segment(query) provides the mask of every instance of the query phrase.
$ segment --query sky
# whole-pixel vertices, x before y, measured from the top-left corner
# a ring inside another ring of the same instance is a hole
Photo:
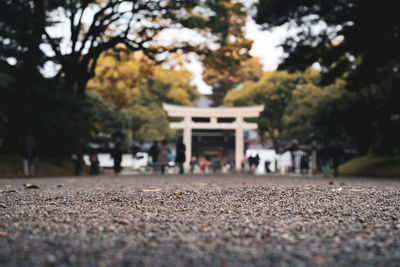
[[[255,57],[259,57],[261,62],[263,63],[263,70],[266,71],[275,70],[277,67],[283,54],[283,49],[279,45],[284,39],[286,35],[286,28],[282,27],[278,28],[271,32],[270,31],[262,30],[249,16],[245,30],[247,38],[254,41],[250,54]],[[197,86],[200,93],[203,94],[211,94],[213,89],[202,80],[203,65],[197,60],[195,55],[190,55],[190,63],[185,64],[185,67],[192,72],[194,76],[193,83]]]

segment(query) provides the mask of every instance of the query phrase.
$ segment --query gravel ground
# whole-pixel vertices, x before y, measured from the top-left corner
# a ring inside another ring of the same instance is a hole
[[[218,176],[177,176],[138,175],[134,176],[106,177],[7,179],[0,179],[0,266],[220,266],[400,266],[400,179],[366,178],[341,178],[337,179],[296,177]]]

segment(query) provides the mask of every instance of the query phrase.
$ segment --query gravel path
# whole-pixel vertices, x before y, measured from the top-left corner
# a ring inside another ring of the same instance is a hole
[[[337,179],[293,177],[219,176],[166,176],[149,175],[143,176],[13,179],[0,179],[0,266],[220,266],[400,266],[400,179],[343,178]]]

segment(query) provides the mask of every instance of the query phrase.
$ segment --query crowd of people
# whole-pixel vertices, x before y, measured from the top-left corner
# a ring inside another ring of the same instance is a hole
[[[215,156],[208,159],[204,156],[198,159],[196,156],[192,156],[189,163],[189,169],[185,171],[184,164],[186,160],[186,147],[181,137],[176,144],[176,155],[174,160],[174,164],[178,169],[178,174],[184,174],[185,172],[196,173],[216,173],[229,172],[233,170],[233,164],[228,160],[220,156]],[[342,145],[337,141],[330,143],[324,141],[318,149],[318,160],[321,171],[326,177],[330,176],[332,167],[334,176],[339,176],[339,165],[343,162],[344,150]],[[38,157],[38,146],[32,130],[28,129],[20,139],[20,148],[23,159],[23,169],[25,177],[30,177],[34,176],[35,170],[34,162]],[[160,142],[154,141],[148,151],[150,158],[150,166],[153,172],[159,172],[164,175],[171,163],[171,159],[170,155],[171,151],[167,139]],[[120,132],[116,132],[112,137],[114,146],[110,152],[110,156],[113,160],[113,170],[116,176],[123,170],[121,165],[123,152],[122,145],[123,136]],[[241,165],[241,173],[248,172],[254,174],[260,163],[260,156],[257,154],[244,159]],[[74,173],[77,177],[81,174],[84,163],[83,152],[79,150],[72,154],[72,158],[74,169]],[[89,175],[97,175],[100,171],[100,163],[96,152],[92,151],[89,155]],[[309,172],[311,155],[307,152],[300,156],[299,167],[301,173],[305,174]],[[274,171],[279,171],[276,157],[273,161],[266,160],[262,163],[267,174],[272,172],[271,165]],[[295,173],[295,152],[291,150],[292,160],[292,166],[291,171]],[[132,150],[135,158],[137,149]]]

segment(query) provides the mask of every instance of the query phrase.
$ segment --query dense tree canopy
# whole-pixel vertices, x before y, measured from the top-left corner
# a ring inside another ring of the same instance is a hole
[[[306,142],[309,135],[313,133],[321,140],[326,138],[339,137],[345,136],[346,132],[335,129],[343,125],[340,120],[334,118],[338,113],[338,109],[346,110],[349,106],[347,93],[344,89],[344,82],[339,82],[326,88],[322,88],[318,86],[320,78],[319,72],[312,68],[303,73],[295,73],[291,74],[284,71],[278,71],[266,72],[259,82],[247,82],[239,89],[230,91],[224,98],[225,105],[230,106],[237,106],[263,104],[265,107],[258,120],[259,132],[262,142],[265,138],[272,140],[274,147],[277,151],[281,151],[286,143],[291,140],[296,139],[302,142]]]
[[[322,78],[324,83],[334,82],[335,78],[342,77],[346,72],[350,87],[359,89],[367,85],[380,82],[394,76],[399,76],[400,53],[398,49],[400,45],[400,24],[394,1],[380,4],[370,1],[344,0],[329,1],[321,0],[302,1],[276,0],[261,0],[258,4],[257,22],[269,28],[286,24],[297,30],[296,36],[288,38],[283,46],[288,55],[281,67],[305,69],[316,61],[322,65]]]
[[[131,121],[131,125],[135,139],[146,140],[169,138],[174,137],[174,132],[169,129],[167,116],[162,107],[163,102],[185,105],[195,105],[199,95],[196,87],[191,84],[192,78],[192,74],[187,70],[182,67],[177,66],[173,69],[167,69],[162,66],[156,65],[140,53],[120,53],[116,58],[114,52],[110,52],[99,58],[98,66],[95,78],[89,82],[89,94],[99,96],[102,100],[111,104],[115,110],[125,111]]]
[[[175,103],[191,104],[197,96],[196,90],[185,86],[189,84],[190,75],[186,70],[165,72],[154,66],[154,79],[149,79],[147,87],[137,86],[133,88],[125,80],[119,83],[116,90],[109,91],[110,95],[120,96],[121,103],[107,99],[102,95],[86,95],[87,82],[94,77],[98,60],[104,52],[113,47],[118,55],[120,50],[140,51],[146,59],[158,64],[169,58],[172,53],[181,54],[188,52],[197,52],[208,65],[217,64],[215,55],[224,55],[226,59],[230,57],[236,62],[240,61],[239,56],[246,56],[252,43],[243,39],[242,26],[245,22],[246,14],[241,3],[229,0],[150,1],[116,0],[69,0],[65,1],[19,0],[6,0],[0,3],[0,140],[3,144],[0,148],[15,152],[19,136],[28,128],[33,128],[38,136],[46,136],[45,131],[52,136],[47,138],[49,149],[42,149],[42,155],[46,150],[51,154],[50,147],[62,146],[63,153],[87,142],[93,131],[108,130],[111,124],[103,125],[99,116],[107,116],[119,122],[120,127],[131,127],[135,129],[145,121],[153,120],[153,125],[159,126],[158,122],[166,123],[165,114],[155,112],[152,101],[161,101],[158,97],[163,98]],[[53,62],[59,69],[58,75],[52,79],[44,78],[41,72],[46,62]],[[139,97],[138,101],[143,109],[131,109],[130,113],[139,114],[134,116],[125,110],[119,109],[118,105],[131,106],[134,97]],[[147,123],[147,130],[142,130],[141,136],[153,131],[149,137],[160,137],[159,131],[155,133]],[[126,100],[121,86],[127,86],[133,93]],[[163,34],[175,37],[168,41],[158,39]],[[166,89],[161,93],[156,90],[173,85],[173,90]],[[197,38],[183,38],[187,32]],[[180,37],[175,33],[185,29]],[[69,141],[60,143],[58,137]],[[226,53],[232,47],[232,54]],[[147,118],[143,117],[146,112]]]
[[[317,62],[321,65],[321,85],[334,84],[337,78],[346,79],[346,88],[360,92],[357,105],[361,109],[356,112],[361,115],[368,111],[372,111],[370,124],[364,124],[365,132],[370,130],[371,125],[377,125],[376,140],[371,142],[371,147],[383,151],[391,151],[396,146],[400,147],[400,143],[397,137],[400,132],[400,107],[397,103],[400,99],[400,50],[400,25],[395,2],[378,3],[371,1],[343,0],[330,1],[320,0],[301,1],[275,0],[260,0],[257,5],[256,22],[270,29],[279,26],[285,25],[295,30],[295,34],[286,39],[282,46],[287,56],[279,67],[290,71],[303,70]],[[358,121],[365,119],[358,117]]]
[[[200,35],[224,46],[228,35],[241,35],[241,31],[237,32],[229,20],[230,16],[243,17],[242,5],[229,0],[209,1],[190,0],[186,1],[173,1],[167,0],[155,1],[141,0],[137,1],[127,0],[106,0],[102,1],[86,0],[70,0],[61,4],[58,10],[48,14],[53,20],[61,21],[70,25],[69,33],[65,36],[57,36],[51,33],[51,29],[45,29],[45,40],[50,46],[54,55],[53,60],[62,66],[60,72],[64,74],[68,87],[78,94],[84,94],[87,82],[94,76],[96,64],[101,53],[120,44],[132,51],[141,51],[149,58],[155,61],[161,60],[159,55],[165,52],[176,52],[193,51],[203,54],[211,53],[211,49],[204,42],[200,44],[196,43],[191,40],[183,41],[178,40],[171,44],[160,43],[156,40],[159,34],[169,29],[193,29]],[[249,49],[244,48],[243,53],[247,53]],[[62,49],[63,45],[68,49]]]
[[[261,79],[263,73],[262,69],[262,65],[258,58],[254,57],[242,61],[239,65],[235,66],[222,67],[214,68],[210,67],[206,69],[203,73],[203,78],[205,82],[213,88],[213,92],[211,96],[212,101],[214,106],[218,106],[222,104],[223,99],[227,92],[235,88],[246,81],[251,81],[256,82]]]

